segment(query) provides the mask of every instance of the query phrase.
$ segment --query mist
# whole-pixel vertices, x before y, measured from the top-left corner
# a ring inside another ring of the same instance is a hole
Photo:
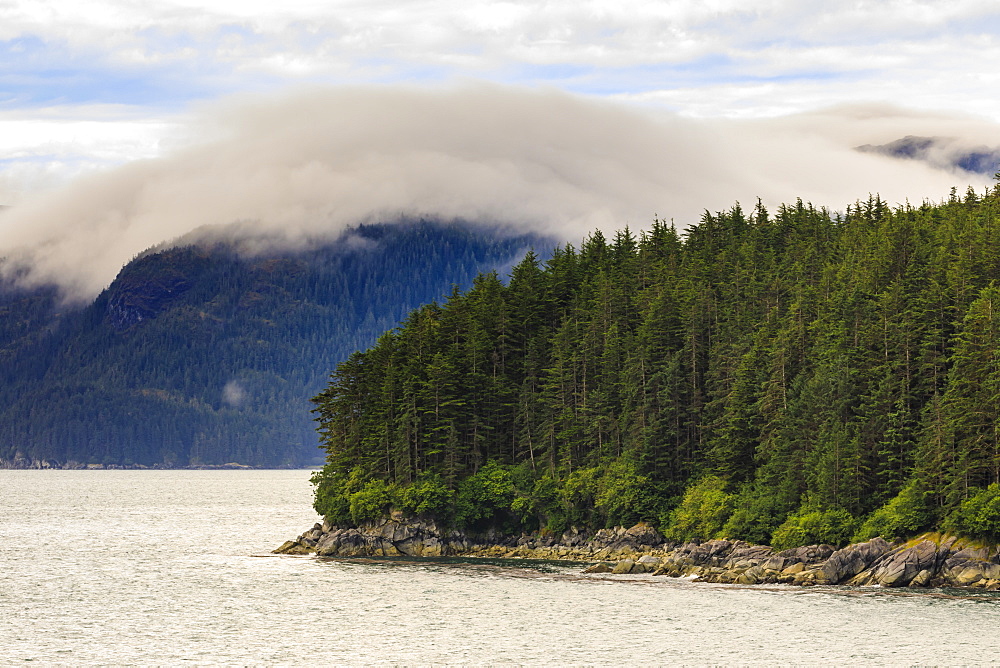
[[[695,119],[557,91],[467,84],[442,88],[371,87],[302,90],[271,97],[234,96],[199,108],[186,132],[184,144],[167,155],[80,177],[62,188],[29,199],[0,212],[0,271],[27,284],[56,283],[67,301],[90,300],[112,280],[125,262],[153,245],[206,238],[239,240],[248,249],[304,247],[337,236],[349,225],[423,216],[534,230],[574,242],[593,229],[644,228],[657,216],[682,228],[697,221],[704,210],[728,209],[737,201],[752,206],[759,197],[770,208],[797,198],[837,210],[875,193],[891,203],[944,199],[951,187],[986,187],[991,178],[937,164],[857,151],[857,146],[884,144],[908,135],[947,137],[952,147],[1000,146],[1000,125],[983,120],[914,112],[882,105],[842,107],[765,120]]]

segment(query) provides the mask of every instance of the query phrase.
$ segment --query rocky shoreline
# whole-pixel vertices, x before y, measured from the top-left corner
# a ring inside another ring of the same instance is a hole
[[[751,585],[755,584],[834,585],[898,587],[961,587],[1000,591],[1000,547],[938,533],[926,533],[911,540],[891,543],[879,537],[839,549],[829,545],[811,545],[777,552],[768,546],[725,540],[685,543],[669,543],[652,527],[642,523],[630,528],[603,529],[592,533],[570,530],[560,536],[544,535],[503,536],[493,533],[473,537],[454,530],[441,530],[434,521],[410,519],[398,515],[357,527],[343,528],[324,522],[275,550],[275,554],[315,554],[322,557],[387,557],[410,556],[428,557],[451,556],[563,560],[591,562],[584,573],[646,574],[693,578],[697,581]]]

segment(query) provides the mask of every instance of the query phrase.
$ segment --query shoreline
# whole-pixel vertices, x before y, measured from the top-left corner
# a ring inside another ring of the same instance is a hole
[[[569,530],[560,536],[544,535],[503,536],[494,532],[476,536],[439,528],[434,521],[396,516],[356,527],[340,527],[324,522],[274,550],[273,554],[314,555],[321,557],[473,557],[590,562],[584,573],[635,574],[689,578],[697,582],[749,585],[790,584],[799,586],[832,585],[930,588],[949,587],[1000,592],[1000,547],[940,533],[925,533],[906,541],[889,542],[880,537],[839,548],[829,545],[809,545],[776,552],[772,547],[722,539],[684,543],[667,542],[653,527],[643,523],[627,528],[602,529],[592,533]]]
[[[229,462],[222,464],[200,464],[180,466],[134,464],[127,465],[119,464],[97,464],[80,462],[73,460],[62,462],[51,460],[30,460],[22,458],[17,458],[12,460],[0,459],[0,470],[316,470],[320,465],[285,466],[273,467],[260,467],[233,462]]]

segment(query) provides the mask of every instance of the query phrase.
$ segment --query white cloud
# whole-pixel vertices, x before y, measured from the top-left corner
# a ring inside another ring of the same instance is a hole
[[[107,285],[124,262],[148,247],[198,230],[293,245],[337,233],[347,225],[408,214],[504,223],[549,231],[575,242],[593,228],[642,227],[658,214],[685,225],[698,219],[702,210],[728,208],[736,200],[751,204],[759,196],[770,206],[799,197],[838,209],[875,191],[891,202],[943,197],[952,184],[964,189],[970,178],[854,150],[860,144],[882,144],[908,134],[955,136],[974,143],[1000,145],[998,125],[942,115],[915,114],[890,108],[851,107],[773,120],[695,120],[557,92],[479,85],[439,88],[396,87],[317,89],[276,97],[235,97],[211,105],[188,131],[187,145],[164,156],[78,179],[60,191],[25,202],[0,214],[0,253],[29,268],[29,281],[59,283],[70,297],[90,298]]]
[[[241,383],[237,380],[230,380],[224,387],[222,393],[222,398],[225,403],[233,407],[239,408],[244,403],[247,398],[247,392]]]
[[[0,109],[0,204],[18,202],[31,193],[116,164],[164,155],[173,162],[190,106],[237,92],[277,92],[291,85],[416,84],[432,86],[469,79],[557,88],[614,99],[638,107],[667,108],[685,117],[747,119],[777,117],[845,103],[893,102],[910,108],[968,113],[1000,120],[993,93],[1000,84],[1000,7],[979,1],[897,0],[668,0],[618,4],[595,0],[472,0],[462,3],[443,0],[289,0],[279,3],[268,0],[163,0],[153,3],[136,0],[8,0],[0,4]],[[155,235],[140,235],[130,241],[133,246]]]
[[[693,0],[620,4],[558,0],[544,3],[473,0],[460,5],[442,0],[400,3],[394,1],[286,2],[139,3],[92,0],[57,4],[15,1],[0,9],[0,38],[34,35],[67,45],[71,53],[106,54],[107,63],[136,67],[203,60],[218,68],[300,77],[350,77],[350,71],[371,75],[373,60],[387,65],[391,77],[410,78],[413,68],[441,67],[445,76],[484,76],[512,67],[569,65],[607,70],[642,67],[701,64],[707,77],[779,76],[811,67],[833,72],[878,68],[886,79],[895,67],[937,70],[932,54],[943,50],[962,61],[969,72],[989,72],[993,63],[979,49],[995,47],[1000,11],[988,3],[895,0],[884,2],[806,2],[787,0],[764,2],[705,2]],[[715,57],[721,63],[706,65],[702,60]]]
[[[24,197],[67,183],[70,179],[91,172],[139,159],[155,157],[171,144],[178,118],[171,119],[140,115],[133,109],[103,105],[0,111],[0,204],[15,204]]]

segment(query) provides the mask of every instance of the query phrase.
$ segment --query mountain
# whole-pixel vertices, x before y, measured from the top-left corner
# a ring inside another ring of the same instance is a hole
[[[610,240],[597,233],[541,262],[530,255],[512,269],[509,285],[487,275],[443,303],[410,313],[403,327],[342,364],[317,400],[328,464],[317,477],[316,508],[332,524],[345,528],[385,519],[393,508],[411,516],[431,516],[442,526],[514,536],[543,530],[547,535],[648,522],[674,540],[737,539],[787,548],[809,544],[912,536],[935,527],[977,538],[1000,541],[1000,184],[983,195],[971,190],[937,204],[891,207],[874,197],[837,214],[797,202],[771,214],[761,206],[709,214],[681,235],[661,223],[637,236],[623,230]]]
[[[328,373],[354,350],[368,346],[415,307],[448,294],[454,285],[468,285],[479,272],[511,266],[529,247],[552,245],[541,237],[511,234],[478,225],[419,222],[359,226],[323,246],[299,252],[278,252],[245,256],[230,242],[183,246],[145,253],[125,266],[110,286],[85,308],[62,308],[54,288],[27,290],[6,286],[0,292],[0,466],[194,466],[233,463],[256,466],[297,466],[316,462],[319,454],[309,398],[322,389]]]
[[[899,159],[922,161],[936,168],[949,169],[959,169],[967,172],[991,176],[1000,169],[1000,148],[981,146],[970,147],[952,138],[908,135],[897,140],[879,145],[866,144],[855,148],[860,152],[875,153]]]

